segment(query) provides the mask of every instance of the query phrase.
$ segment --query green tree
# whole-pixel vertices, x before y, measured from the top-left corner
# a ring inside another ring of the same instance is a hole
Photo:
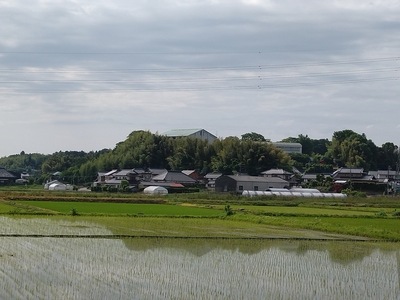
[[[381,146],[378,150],[378,157],[377,168],[381,170],[386,170],[384,169],[390,168],[394,171],[396,169],[399,158],[399,150],[397,146],[390,142],[387,142]]]
[[[367,170],[375,169],[377,165],[377,157],[378,149],[374,143],[366,138],[365,134],[359,134],[351,130],[344,130],[333,133],[332,142],[328,149],[329,154],[338,166],[355,167],[361,167]]]
[[[281,150],[275,147],[272,143],[247,140],[241,140],[236,137],[229,137],[219,141],[214,142],[213,145],[215,148],[215,154],[212,158],[212,166],[213,170],[226,174],[231,174],[235,172],[244,173],[251,175],[258,175],[265,170],[278,167],[287,167],[290,162],[290,157]]]
[[[210,156],[212,152],[211,148],[211,144],[206,141],[200,139],[183,137],[184,138],[178,138],[173,140],[172,144],[171,155],[167,159],[169,167],[176,170],[182,169],[186,169],[207,170],[210,168],[211,160]]]
[[[252,141],[261,142],[265,142],[266,140],[263,135],[262,135],[258,133],[253,132],[249,133],[246,133],[241,136],[241,139],[244,141]]]
[[[301,134],[297,137],[289,137],[282,140],[282,142],[293,143],[300,143],[302,146],[302,154],[308,155],[310,156],[314,154],[325,154],[327,151],[327,146],[328,146],[330,142],[326,139],[312,139],[307,136],[309,135],[305,135]]]

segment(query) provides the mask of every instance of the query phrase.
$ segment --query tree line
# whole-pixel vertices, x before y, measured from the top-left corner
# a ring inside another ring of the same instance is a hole
[[[351,130],[341,130],[334,133],[331,140],[325,139],[312,139],[305,135],[283,139],[282,142],[296,142],[302,144],[303,154],[287,154],[270,143],[260,134],[252,132],[244,134],[240,137],[229,137],[217,140],[211,144],[199,139],[183,137],[179,138],[172,138],[147,131],[135,131],[130,134],[125,141],[118,143],[114,149],[105,149],[93,152],[74,151],[58,152],[48,155],[34,153],[30,154],[22,153],[0,158],[0,165],[8,170],[17,174],[24,172],[36,175],[37,181],[43,181],[56,171],[62,172],[63,179],[67,182],[78,184],[93,181],[98,173],[114,169],[149,168],[163,168],[171,170],[194,169],[204,174],[211,172],[219,172],[224,174],[245,173],[252,175],[257,175],[266,170],[273,168],[281,168],[291,171],[295,168],[304,173],[330,173],[339,167],[352,167],[363,168],[367,170],[390,169],[395,170],[398,165],[398,147],[392,143],[388,142],[378,147],[363,134],[359,134]]]

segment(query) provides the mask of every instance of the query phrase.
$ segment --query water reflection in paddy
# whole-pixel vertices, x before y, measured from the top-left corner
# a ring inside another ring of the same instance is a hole
[[[0,241],[0,287],[5,298],[12,299],[42,299],[46,298],[61,299],[399,299],[399,248],[397,244],[368,244],[364,242],[330,242],[223,240],[159,239],[129,239],[125,240],[107,239],[59,238],[24,238],[2,237]]]
[[[399,299],[399,287],[400,244],[393,243],[281,240],[223,239],[184,239],[150,238],[108,239],[102,238],[0,237],[0,287],[2,299]],[[107,229],[97,227],[96,234],[108,234]],[[75,224],[71,230],[85,229],[84,224]],[[8,226],[15,228],[24,224],[19,221]],[[70,230],[68,223],[61,223]]]

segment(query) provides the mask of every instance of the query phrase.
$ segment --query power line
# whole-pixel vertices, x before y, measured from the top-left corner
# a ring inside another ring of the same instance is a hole
[[[0,94],[26,94],[71,93],[111,93],[141,91],[191,91],[214,90],[249,90],[273,88],[308,86],[310,87],[322,85],[390,81],[398,79],[398,66],[392,64],[390,67],[370,67],[374,63],[400,62],[400,57],[381,57],[366,59],[331,61],[322,61],[276,64],[193,67],[169,68],[132,68],[110,69],[90,69],[86,70],[76,69],[37,70],[30,68],[26,69],[16,68],[0,69]],[[83,88],[74,90],[70,89],[54,88],[58,85],[71,85],[80,84]],[[57,74],[67,75],[79,74],[81,78],[53,77]],[[114,78],[96,78],[95,74],[104,74],[112,74]],[[357,68],[341,70],[341,66],[355,65]],[[130,73],[140,72],[140,77],[129,78]],[[172,77],[167,73],[182,72],[182,75]],[[47,79],[44,75],[53,75],[52,79]],[[35,84],[31,88],[23,84]],[[383,72],[387,76],[376,76]],[[99,86],[99,84],[107,84],[110,86]],[[144,73],[152,73],[150,77]],[[36,77],[31,79],[32,74]],[[363,63],[369,65],[364,67]],[[45,89],[44,85],[49,85]]]
[[[90,90],[86,89],[76,90],[48,90],[50,89],[42,90],[34,90],[18,91],[6,89],[0,89],[0,94],[6,95],[15,94],[81,94],[116,93],[139,92],[163,92],[202,91],[212,91],[235,90],[256,90],[280,88],[306,87],[325,86],[343,84],[364,83],[386,81],[394,81],[400,79],[395,77],[383,77],[381,78],[363,79],[343,80],[339,80],[328,82],[321,81],[315,82],[280,83],[263,84],[255,85],[237,85],[215,86],[179,87],[173,87],[169,86],[161,87],[134,87],[122,89],[123,88],[115,89],[102,89]]]
[[[333,76],[356,75],[361,75],[374,74],[384,72],[396,72],[400,69],[390,67],[392,68],[369,69],[349,71],[333,72],[306,73],[304,74],[298,73],[277,75],[276,73],[272,75],[267,72],[265,76],[262,72],[255,73],[252,75],[235,76],[217,77],[198,77],[162,78],[150,79],[146,78],[132,79],[30,79],[8,80],[0,80],[0,83],[21,83],[34,82],[57,83],[63,83],[92,82],[96,83],[113,82],[121,82],[125,83],[140,82],[164,82],[177,81],[181,82],[202,80],[203,81],[220,81],[237,80],[260,79],[291,78],[314,77]]]
[[[162,68],[130,68],[94,69],[78,70],[74,69],[60,70],[45,70],[41,69],[37,70],[14,68],[1,68],[0,72],[32,73],[36,74],[39,73],[96,73],[119,72],[168,72],[191,71],[200,71],[223,70],[262,70],[286,68],[291,68],[308,67],[312,66],[316,67],[321,66],[356,64],[387,62],[400,61],[400,57],[386,57],[384,58],[379,58],[359,60],[350,60],[328,61],[305,62],[297,63],[273,64],[246,65],[228,66],[216,66],[194,67],[186,67],[172,68],[168,67]]]

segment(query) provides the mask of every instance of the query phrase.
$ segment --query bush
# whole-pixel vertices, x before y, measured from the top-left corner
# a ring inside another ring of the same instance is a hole
[[[395,217],[400,217],[400,211],[397,211],[395,210],[392,215]]]
[[[381,212],[377,212],[376,215],[376,216],[381,217],[387,217],[387,213],[383,211],[379,211]]]
[[[226,213],[227,216],[233,215],[234,213],[230,206],[231,205],[226,205],[224,209]]]
[[[342,190],[342,193],[346,194],[348,196],[356,197],[365,198],[367,197],[366,193],[358,191],[357,191],[350,189],[346,189]]]

